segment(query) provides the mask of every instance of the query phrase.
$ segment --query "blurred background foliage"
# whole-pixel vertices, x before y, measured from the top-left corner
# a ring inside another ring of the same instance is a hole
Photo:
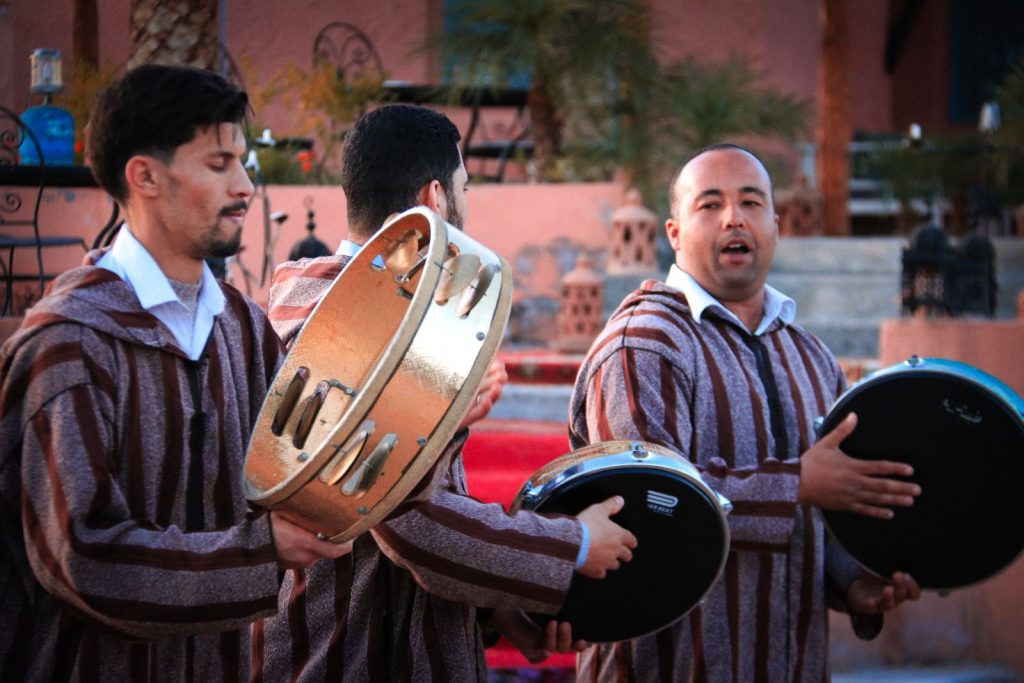
[[[905,232],[913,228],[921,217],[914,211],[913,202],[922,199],[928,202],[944,201],[949,218],[948,230],[953,234],[964,234],[977,228],[985,218],[998,216],[1004,209],[1024,203],[1024,59],[1010,73],[996,94],[998,125],[993,130],[929,137],[926,131],[920,143],[907,140],[880,143],[867,162],[867,174],[878,178],[885,192],[901,204],[900,231]]]
[[[792,144],[807,128],[811,105],[800,99],[759,85],[762,75],[738,56],[714,65],[690,59],[662,65],[657,58],[657,37],[653,35],[648,7],[642,0],[465,0],[448,4],[443,31],[424,48],[442,50],[455,88],[526,85],[537,176],[544,180],[607,180],[620,171],[628,182],[640,188],[648,204],[662,204],[663,181],[686,156],[708,144],[725,140],[740,141],[763,153],[780,140]],[[792,175],[792,160],[784,175]]]

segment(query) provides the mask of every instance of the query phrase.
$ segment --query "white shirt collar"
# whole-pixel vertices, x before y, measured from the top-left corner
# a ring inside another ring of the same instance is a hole
[[[213,319],[224,311],[225,299],[218,282],[206,264],[202,265],[201,283],[195,316],[180,302],[167,277],[147,249],[135,238],[127,224],[121,227],[111,249],[95,264],[115,273],[132,288],[141,306],[166,325],[174,335],[181,349],[194,361],[201,354],[213,325]]]
[[[343,239],[340,243],[336,253],[337,256],[342,256],[355,257],[361,249],[361,245],[347,239]]]
[[[705,311],[710,308],[715,310],[746,329],[746,327],[733,312],[728,309],[710,294],[690,275],[672,263],[665,284],[683,293],[686,297],[694,319],[699,323]],[[765,292],[764,315],[753,335],[758,336],[763,334],[777,318],[786,325],[792,323],[796,316],[796,304],[794,300],[766,283]]]

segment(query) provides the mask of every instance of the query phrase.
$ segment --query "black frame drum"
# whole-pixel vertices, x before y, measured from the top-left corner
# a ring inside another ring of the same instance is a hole
[[[692,463],[664,447],[645,442],[611,441],[590,445],[556,459],[534,474],[524,485],[512,505],[512,511],[526,509],[544,513],[576,514],[591,505],[617,494],[626,499],[624,509],[612,519],[632,532],[639,541],[632,560],[599,581],[575,573],[566,601],[557,616],[535,615],[535,619],[542,623],[553,618],[573,624],[573,636],[592,642],[617,642],[652,633],[672,624],[699,603],[711,588],[724,568],[729,546],[729,533],[726,515],[732,505],[706,485]]]
[[[909,572],[923,589],[941,591],[968,586],[989,578],[1011,564],[1024,548],[1024,517],[1019,502],[1024,484],[1024,402],[1003,382],[969,365],[951,360],[913,357],[909,361],[873,373],[843,394],[819,424],[819,434],[827,434],[851,412],[858,413],[857,429],[840,445],[844,452],[857,459],[902,461],[914,466],[913,480],[923,489],[911,508],[896,507],[893,520],[881,520],[847,512],[823,511],[826,524],[836,539],[868,570],[887,579],[896,571]]]

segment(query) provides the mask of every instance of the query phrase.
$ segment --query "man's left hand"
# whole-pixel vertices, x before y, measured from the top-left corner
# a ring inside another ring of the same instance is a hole
[[[847,603],[852,611],[870,615],[879,614],[890,611],[907,600],[917,601],[920,597],[921,592],[917,583],[908,573],[898,572],[893,574],[891,582],[887,582],[879,578],[865,575],[857,578],[850,584],[847,594]]]
[[[492,617],[493,624],[504,637],[519,650],[530,663],[537,664],[550,657],[553,652],[581,652],[590,645],[584,640],[573,640],[571,625],[567,622],[559,622],[552,620],[542,629],[521,611],[504,609],[496,609]]]
[[[477,390],[468,412],[459,427],[460,430],[467,428],[475,422],[485,417],[499,398],[508,379],[504,363],[495,358],[491,363]]]

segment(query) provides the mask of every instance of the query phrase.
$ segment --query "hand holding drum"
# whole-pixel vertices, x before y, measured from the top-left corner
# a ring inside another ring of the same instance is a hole
[[[890,506],[909,507],[921,492],[920,485],[889,478],[894,476],[909,477],[915,473],[910,465],[883,460],[873,461],[859,460],[848,456],[841,449],[841,444],[856,429],[857,419],[855,412],[850,414],[806,452],[801,459],[801,475],[798,496],[800,502],[808,503],[822,509],[847,511],[881,519],[891,519],[894,513]]]
[[[955,361],[916,357],[872,374],[842,394],[822,420],[818,432],[826,435],[804,456],[801,492],[806,501],[823,508],[824,519],[834,537],[865,569],[892,585],[872,592],[866,605],[880,608],[923,590],[947,591],[985,581],[1011,564],[1024,550],[1024,518],[1019,511],[1019,483],[1024,480],[1024,402],[1006,384],[976,368]],[[838,472],[826,472],[826,463]],[[913,577],[908,583],[899,576]]]
[[[589,549],[584,565],[578,569],[579,573],[593,579],[604,579],[608,571],[618,570],[622,563],[632,560],[632,550],[637,547],[637,540],[634,534],[615,523],[611,518],[622,510],[625,502],[621,496],[616,495],[602,502],[591,505],[578,515],[578,519],[587,526],[590,537]]]
[[[585,565],[577,572],[561,610],[555,615],[533,615],[534,620],[552,630],[557,644],[575,643],[572,638],[593,642],[614,642],[638,637],[670,625],[696,606],[716,581],[724,565],[730,540],[725,515],[731,505],[706,485],[691,462],[664,447],[644,442],[611,441],[590,445],[551,461],[531,476],[513,502],[512,513],[523,508],[543,513],[578,515],[590,528],[591,548]]]

